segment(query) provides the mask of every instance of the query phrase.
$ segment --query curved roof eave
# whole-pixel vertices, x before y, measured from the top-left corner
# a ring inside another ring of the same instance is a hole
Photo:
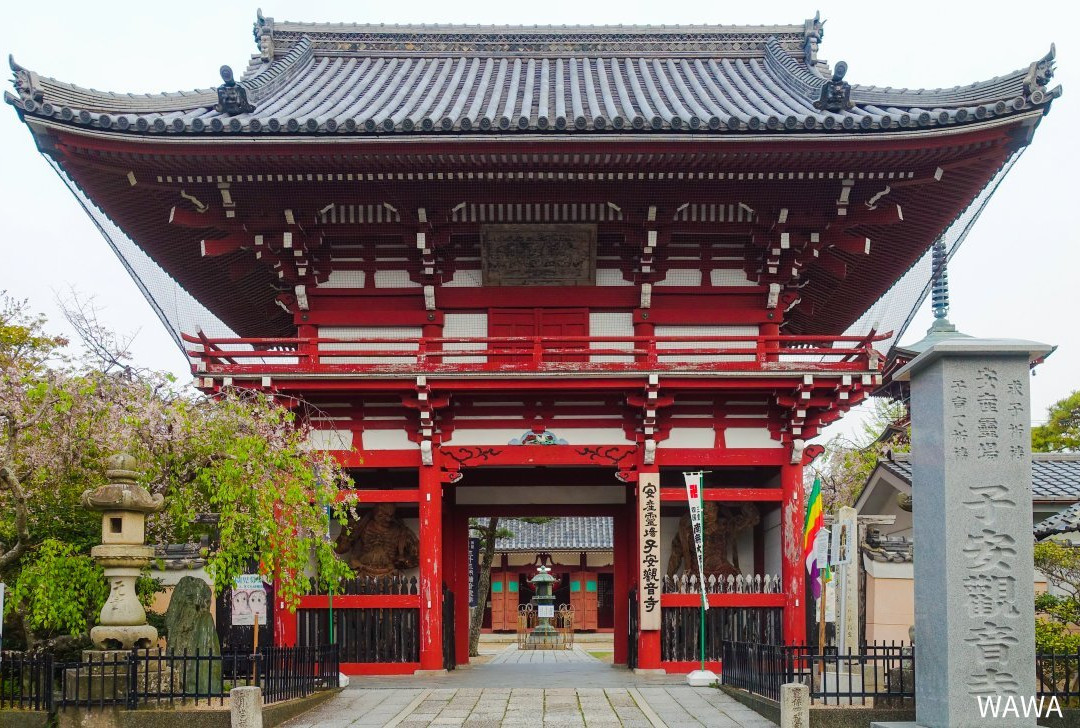
[[[420,138],[493,133],[513,136],[561,133],[594,137],[630,133],[650,136],[670,133],[712,136],[898,133],[970,125],[1048,107],[1062,87],[1047,88],[1054,71],[1055,49],[1028,67],[985,82],[948,89],[899,90],[848,84],[839,76],[826,80],[816,56],[816,36],[782,25],[785,37],[747,35],[752,29],[724,30],[722,26],[684,29],[683,34],[713,42],[754,48],[753,52],[684,51],[693,44],[667,42],[628,54],[575,52],[557,56],[446,52],[434,55],[360,50],[333,52],[318,50],[328,42],[303,35],[261,62],[258,55],[239,82],[228,81],[217,88],[154,95],[106,93],[43,77],[11,61],[17,95],[5,93],[5,100],[24,114],[80,127],[159,137],[224,135],[256,138],[271,137],[400,135]],[[590,33],[613,44],[633,35],[626,30],[576,29],[544,29],[549,35]],[[674,29],[640,28],[638,34],[648,39],[663,38]],[[803,37],[808,47],[793,52],[794,40]],[[469,31],[484,38],[505,30]],[[822,88],[831,86],[837,94],[829,102]],[[733,32],[754,42],[729,39]]]

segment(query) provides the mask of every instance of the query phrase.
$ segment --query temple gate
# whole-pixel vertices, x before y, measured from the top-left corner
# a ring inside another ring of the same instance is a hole
[[[822,22],[770,27],[550,28],[397,27],[276,22],[260,14],[255,29],[258,51],[238,80],[227,67],[217,89],[153,96],[102,93],[53,80],[14,64],[16,95],[6,95],[44,154],[99,224],[189,356],[200,388],[249,387],[273,393],[316,424],[313,446],[333,451],[354,476],[353,497],[370,510],[340,544],[362,573],[342,594],[307,596],[297,614],[273,609],[276,644],[324,638],[332,608],[351,672],[413,672],[467,661],[467,518],[494,515],[580,515],[613,518],[614,631],[618,661],[644,668],[690,669],[679,636],[701,584],[686,581],[678,525],[686,507],[681,472],[706,470],[705,497],[717,548],[707,580],[712,641],[750,634],[791,643],[806,640],[802,472],[821,447],[806,443],[879,384],[882,355],[929,274],[927,249],[980,209],[1059,92],[1049,88],[1054,54],[984,84],[925,92],[852,85],[817,56]],[[641,483],[658,493],[660,569],[642,571]],[[659,593],[660,618],[630,612],[641,608],[643,575]]]

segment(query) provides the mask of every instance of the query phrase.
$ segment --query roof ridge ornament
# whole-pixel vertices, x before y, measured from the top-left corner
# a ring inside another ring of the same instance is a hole
[[[804,61],[807,66],[812,67],[817,66],[817,53],[820,43],[823,39],[824,35],[824,27],[825,21],[820,20],[820,11],[817,11],[813,19],[806,20],[804,24],[804,44],[803,49]]]
[[[217,88],[218,104],[214,107],[215,111],[222,112],[232,116],[240,114],[253,112],[256,107],[248,101],[247,88],[236,82],[231,66],[223,65],[220,69],[221,77],[224,83]]]
[[[30,101],[41,103],[45,95],[39,85],[37,74],[23,67],[16,62],[12,54],[9,54],[9,66],[13,72],[13,84],[23,102]]]
[[[1056,46],[1052,42],[1049,52],[1040,59],[1030,64],[1027,74],[1024,79],[1024,91],[1029,95],[1039,90],[1043,90],[1054,76],[1056,53]]]
[[[274,57],[274,42],[273,38],[274,30],[274,19],[263,15],[261,8],[257,8],[257,18],[253,26],[253,34],[255,43],[259,49],[262,63],[268,63],[272,61]]]
[[[834,112],[838,112],[853,108],[854,104],[851,100],[851,85],[843,79],[849,67],[845,61],[839,61],[836,66],[831,79],[826,81],[821,88],[819,100],[814,103],[815,108]]]

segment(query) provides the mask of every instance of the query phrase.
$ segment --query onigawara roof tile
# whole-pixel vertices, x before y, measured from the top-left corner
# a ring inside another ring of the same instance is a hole
[[[1041,521],[1034,526],[1034,536],[1039,539],[1066,533],[1080,532],[1080,501]]]
[[[221,86],[174,93],[136,94],[102,92],[41,76],[10,60],[17,94],[5,93],[5,100],[23,115],[86,128],[147,135],[295,135],[575,133],[829,133],[902,132],[994,122],[997,118],[1047,109],[1062,89],[1048,85],[1053,76],[1055,51],[1018,70],[987,81],[949,88],[910,90],[847,83],[842,61],[833,70],[816,56],[824,33],[820,17],[786,26],[398,26],[277,22],[260,14],[253,30],[259,51],[238,80],[223,66]]]
[[[499,528],[505,528],[514,535],[497,539],[495,548],[497,552],[611,551],[613,547],[613,519],[609,517],[559,517],[544,523],[531,523],[516,519],[500,519]]]
[[[1038,500],[1061,500],[1080,501],[1080,454],[1062,453],[1032,453],[1032,477],[1033,499]],[[892,455],[879,461],[878,465],[889,471],[907,483],[911,484],[912,472],[910,453]]]

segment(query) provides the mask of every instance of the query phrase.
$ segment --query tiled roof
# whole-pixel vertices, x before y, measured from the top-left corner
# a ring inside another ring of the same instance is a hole
[[[984,82],[944,89],[897,89],[836,83],[850,91],[850,103],[819,104],[832,71],[816,57],[824,26],[817,18],[792,26],[553,26],[541,27],[411,26],[281,23],[260,16],[254,32],[260,49],[238,84],[255,110],[221,109],[216,88],[154,95],[99,92],[40,76],[12,62],[18,95],[4,95],[21,113],[77,126],[138,134],[413,134],[539,132],[609,133],[616,132],[767,133],[899,131],[980,123],[999,117],[1046,109],[1061,89],[1047,87],[1053,72],[1053,52],[1028,67]]]
[[[1080,501],[1062,511],[1047,518],[1035,525],[1034,532],[1036,538],[1042,538],[1063,533],[1080,532]]]
[[[513,536],[509,538],[501,538],[496,540],[496,552],[576,551],[610,551],[613,547],[613,519],[609,517],[560,517],[546,523],[535,524],[515,519],[500,519],[499,526],[512,532]]]
[[[1037,500],[1052,500],[1057,499],[1080,500],[1080,454],[1044,453],[1032,453],[1032,477],[1033,497]],[[911,464],[909,454],[894,454],[888,459],[881,459],[878,464],[909,484],[911,483]]]
[[[875,561],[889,563],[905,563],[913,561],[913,551],[911,539],[903,536],[885,536],[876,529],[870,529],[867,533],[866,539],[862,545],[862,552]]]

